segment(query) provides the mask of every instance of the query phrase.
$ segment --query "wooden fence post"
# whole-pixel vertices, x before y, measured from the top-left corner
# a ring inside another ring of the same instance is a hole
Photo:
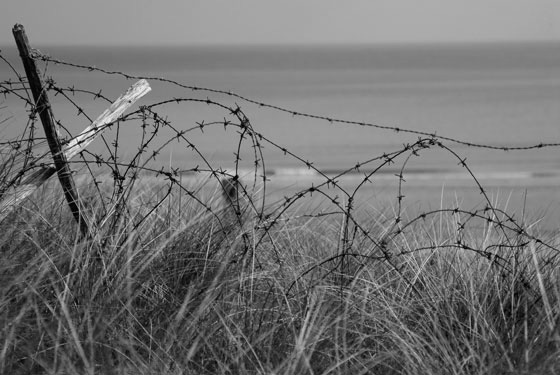
[[[124,113],[124,111],[134,104],[139,99],[151,90],[149,83],[145,80],[139,80],[122,95],[89,126],[85,129],[77,136],[64,145],[62,151],[66,159],[70,159],[82,151],[98,136]],[[8,215],[9,210],[35,191],[39,186],[56,173],[56,167],[53,165],[47,165],[41,167],[26,177],[19,185],[14,187],[0,196],[0,222]]]
[[[79,224],[82,235],[87,235],[89,232],[88,223],[80,212],[75,185],[65,155],[61,152],[62,148],[57,129],[53,119],[52,109],[45,89],[38,71],[34,60],[31,55],[31,49],[23,25],[17,23],[13,28],[13,33],[24,67],[35,102],[35,109],[41,120],[52,156],[59,180],[62,186],[64,194],[72,213],[75,219]]]

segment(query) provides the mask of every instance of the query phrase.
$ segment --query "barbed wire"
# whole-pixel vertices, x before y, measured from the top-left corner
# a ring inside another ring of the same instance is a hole
[[[75,117],[93,121],[81,104],[78,95],[108,103],[113,102],[100,91],[79,87],[60,87],[48,73],[49,65],[58,64],[78,69],[131,79],[143,79],[165,83],[195,92],[207,93],[209,97],[175,97],[144,105],[108,125],[113,131],[113,138],[102,136],[103,148],[98,153],[87,149],[80,154],[80,160],[69,161],[72,167],[86,169],[102,209],[96,227],[106,231],[106,238],[110,237],[111,228],[125,224],[130,227],[130,236],[137,236],[167,200],[177,191],[199,207],[225,231],[234,222],[241,232],[242,246],[237,261],[241,262],[252,257],[260,262],[257,250],[270,245],[277,260],[281,264],[282,252],[275,238],[277,229],[303,218],[314,219],[337,218],[341,228],[335,254],[301,272],[288,289],[288,294],[301,278],[327,266],[331,268],[320,277],[326,277],[336,271],[340,276],[341,288],[349,285],[368,262],[384,262],[417,293],[415,284],[406,274],[401,257],[425,250],[458,249],[472,252],[488,260],[493,267],[504,274],[512,274],[516,271],[509,264],[510,256],[531,242],[555,253],[559,251],[556,244],[533,235],[510,215],[492,204],[489,195],[464,158],[444,142],[471,147],[505,151],[518,151],[557,147],[560,143],[542,143],[520,146],[501,146],[470,142],[446,136],[404,128],[335,118],[292,110],[246,97],[234,92],[188,85],[167,78],[147,77],[59,60],[35,50],[34,58],[44,62],[43,75],[47,91],[62,99],[76,110]],[[322,170],[312,161],[299,155],[254,127],[246,113],[237,103],[231,105],[209,95],[221,95],[266,109],[283,112],[295,117],[310,118],[341,125],[354,125],[418,136],[417,141],[404,144],[394,150],[359,161],[334,173]],[[437,210],[422,212],[411,218],[404,216],[405,195],[403,190],[409,160],[433,149],[443,150],[466,172],[484,201],[484,208],[469,211],[458,207],[443,207]],[[10,157],[6,175],[1,174],[0,198],[9,188],[17,187],[23,176],[49,163],[47,151],[37,152],[45,140],[35,135],[36,110],[29,94],[26,80],[0,52],[0,60],[9,65],[15,79],[0,82],[0,94],[14,98],[29,110],[27,124],[17,138],[0,142]],[[394,213],[382,230],[371,227],[371,222],[363,220],[358,212],[357,194],[394,163],[402,163],[395,176],[397,183]],[[270,175],[263,151],[265,147],[274,149],[295,163],[313,172],[314,182],[273,202],[268,202],[267,187]],[[438,215],[451,215],[455,220],[455,242],[407,249],[399,242],[427,220]],[[217,126],[234,133],[236,140],[233,151],[233,169],[226,169],[212,161],[190,136]],[[209,107],[224,119],[197,122],[186,128],[177,126],[159,111],[170,105],[181,106],[186,104]],[[223,211],[201,196],[201,191],[183,182],[184,175],[210,176],[224,192],[233,209],[233,218],[224,217]],[[137,183],[145,176],[151,176],[164,187],[162,195],[149,203],[143,214],[137,215],[131,206]],[[153,166],[162,152],[178,141],[199,160],[199,164],[181,168]],[[472,223],[495,227],[500,233],[496,241],[482,246],[465,237],[464,232]],[[121,152],[120,127],[124,122],[139,122],[140,135],[136,149],[128,154]],[[299,202],[314,196],[326,201],[327,209],[300,215],[294,214]],[[353,188],[345,187],[340,181],[347,175],[358,176]],[[101,185],[100,175],[110,176],[112,187],[108,194]],[[250,178],[241,177],[242,164],[251,166]],[[56,121],[71,139],[72,134],[62,121]],[[241,154],[248,150],[252,160],[242,160]],[[120,244],[127,243],[131,238],[123,237]],[[525,287],[530,288],[530,281],[522,280]],[[171,135],[161,135],[164,129]],[[250,221],[252,228],[245,228]]]
[[[34,58],[44,61],[86,70],[91,71],[95,71],[111,75],[118,75],[128,79],[143,79],[168,83],[187,89],[194,91],[201,91],[210,93],[226,95],[261,107],[275,110],[289,114],[296,117],[301,117],[325,121],[331,123],[354,125],[369,127],[401,133],[405,133],[425,137],[436,138],[465,146],[476,148],[481,148],[506,151],[517,151],[537,149],[549,147],[560,147],[560,142],[547,143],[543,142],[536,144],[521,146],[500,146],[480,143],[470,142],[447,136],[400,127],[376,124],[362,121],[356,121],[325,116],[311,113],[301,112],[252,99],[239,94],[235,92],[183,84],[167,78],[136,75],[132,75],[119,71],[112,71],[97,67],[73,63],[54,58],[38,50],[34,50]]]

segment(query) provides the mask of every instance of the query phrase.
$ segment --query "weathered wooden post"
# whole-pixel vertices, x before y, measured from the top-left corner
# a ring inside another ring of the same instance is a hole
[[[82,151],[98,136],[124,113],[124,111],[134,104],[139,99],[151,90],[150,86],[146,80],[140,80],[129,88],[127,92],[122,95],[89,126],[78,135],[63,146],[62,151],[67,161]],[[28,176],[17,186],[0,196],[0,221],[6,217],[10,209],[15,206],[36,190],[38,187],[56,173],[56,167],[53,165],[47,165],[41,167],[37,170]]]
[[[79,224],[82,235],[89,235],[89,227],[79,208],[75,185],[67,161],[80,152],[90,143],[109,125],[120,117],[125,110],[141,97],[151,90],[147,81],[141,80],[131,87],[125,94],[120,97],[87,128],[77,137],[71,140],[63,146],[60,140],[54,120],[51,106],[44,86],[31,53],[31,49],[23,26],[17,23],[13,28],[13,33],[35,102],[35,111],[39,114],[53,158],[54,164],[45,166],[41,168],[29,176],[10,193],[0,196],[0,221],[6,216],[10,208],[29,195],[56,172],[57,173],[67,201],[75,219]]]
[[[35,102],[35,111],[39,114],[53,159],[55,167],[67,201],[74,217],[79,224],[82,234],[85,235],[89,233],[87,222],[80,212],[75,185],[65,156],[62,152],[62,147],[54,120],[50,103],[34,60],[31,55],[31,49],[23,25],[17,23],[13,28],[13,33],[24,67]]]

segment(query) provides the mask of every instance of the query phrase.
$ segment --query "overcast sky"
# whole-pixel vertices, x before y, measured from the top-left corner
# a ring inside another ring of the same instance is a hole
[[[3,0],[0,9],[0,45],[13,44],[11,29],[15,23],[22,23],[34,45],[41,44],[117,44],[152,45],[174,44],[222,44],[367,43],[420,42],[560,40],[560,0],[278,0],[86,0]]]

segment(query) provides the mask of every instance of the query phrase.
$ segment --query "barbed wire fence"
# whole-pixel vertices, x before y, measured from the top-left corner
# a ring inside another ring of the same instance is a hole
[[[101,207],[92,226],[104,231],[104,238],[110,237],[110,230],[124,221],[130,228],[131,236],[152,220],[174,191],[179,191],[181,196],[192,201],[225,227],[223,213],[202,196],[201,189],[194,188],[184,180],[199,176],[212,179],[223,189],[227,190],[230,183],[236,184],[230,196],[234,204],[237,223],[242,226],[250,215],[254,239],[244,238],[243,250],[239,256],[258,256],[258,249],[265,242],[271,244],[277,254],[283,252],[271,237],[277,227],[300,218],[322,220],[326,217],[336,218],[341,227],[337,253],[325,257],[324,261],[302,272],[301,277],[320,269],[339,275],[341,288],[351,284],[353,279],[368,262],[383,262],[393,269],[415,290],[414,284],[403,271],[399,258],[412,252],[442,249],[438,244],[427,248],[409,249],[399,243],[400,238],[414,232],[417,225],[442,215],[451,216],[456,224],[455,243],[449,243],[445,247],[471,252],[487,259],[497,271],[505,274],[513,272],[510,261],[512,254],[532,243],[551,251],[555,257],[558,252],[557,245],[537,237],[505,211],[495,206],[486,190],[463,157],[453,149],[453,145],[504,151],[519,151],[560,147],[560,143],[541,143],[511,147],[469,142],[452,137],[398,127],[335,118],[292,110],[243,96],[234,92],[189,85],[166,78],[139,76],[61,60],[34,49],[31,56],[42,65],[42,74],[47,91],[75,108],[77,118],[93,121],[87,110],[80,104],[82,99],[113,103],[101,90],[81,87],[61,87],[49,73],[50,66],[61,65],[85,75],[94,72],[127,80],[140,79],[172,86],[185,91],[185,96],[145,104],[111,123],[113,138],[101,136],[103,146],[101,152],[81,151],[79,160],[69,162],[71,168],[84,171]],[[368,127],[380,131],[415,135],[418,139],[399,148],[358,162],[335,174],[323,170],[270,137],[250,120],[244,105],[253,105],[266,110],[286,113],[295,118],[310,118],[335,125]],[[423,212],[410,219],[403,215],[405,200],[403,188],[406,184],[407,161],[436,149],[442,150],[469,175],[485,202],[485,207],[470,211],[456,206]],[[44,137],[37,135],[37,112],[31,97],[27,80],[0,51],[0,59],[11,71],[13,77],[0,81],[0,92],[10,103],[19,102],[29,113],[19,137],[0,141],[2,161],[0,195],[19,184],[24,176],[51,162]],[[395,196],[395,211],[382,232],[373,228],[357,214],[356,199],[358,193],[381,173],[395,163],[401,163],[400,172],[395,176],[398,186]],[[264,155],[263,148],[277,150],[293,163],[312,171],[319,181],[275,202],[268,202],[267,187],[270,175]],[[223,127],[236,141],[232,170],[217,165],[190,139],[193,134],[204,134],[205,129]],[[163,112],[168,105],[211,108],[223,120],[194,123],[186,127],[175,123]],[[160,154],[176,143],[196,155],[199,162],[186,168],[156,167]],[[165,187],[155,201],[144,202],[143,215],[134,214],[132,197],[137,185],[146,179]],[[495,227],[502,235],[502,240],[482,247],[463,234],[469,225],[485,225]],[[318,212],[294,214],[295,208],[308,197],[316,195],[322,198],[327,205]],[[139,129],[139,144],[123,152],[121,130],[125,125]],[[359,181],[351,190],[342,185],[339,180],[351,174],[361,176]],[[64,122],[57,120],[57,125],[65,132],[68,142],[74,136]],[[111,188],[107,193],[100,182],[110,176]],[[248,165],[251,171],[250,177],[242,176]],[[172,135],[162,135],[162,128]],[[123,244],[131,239],[121,238]],[[297,279],[292,282],[292,287],[298,283]],[[0,118],[0,124],[8,120]]]

